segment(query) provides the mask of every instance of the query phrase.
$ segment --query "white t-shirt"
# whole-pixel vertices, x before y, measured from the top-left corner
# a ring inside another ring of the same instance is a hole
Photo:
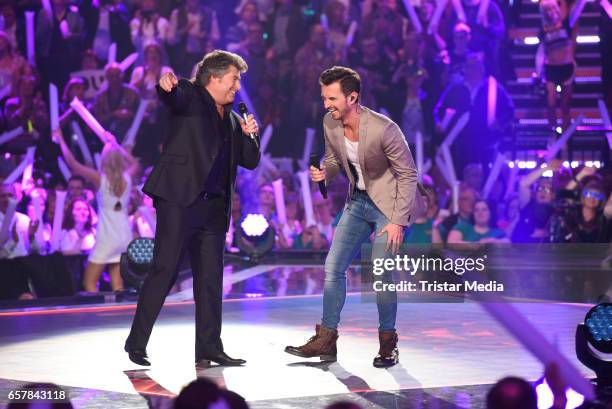
[[[15,212],[8,231],[9,237],[8,239],[0,249],[0,258],[5,258],[9,259],[26,256],[28,255],[29,242],[28,231],[29,229],[30,219],[27,215],[17,212]],[[13,227],[16,223],[17,242],[14,241],[13,232]],[[4,213],[0,212],[0,224],[1,226],[4,219]]]
[[[358,152],[359,142],[353,142],[349,140],[346,136],[344,139],[347,152],[347,157],[349,161],[355,168],[357,172],[358,179],[357,184],[357,188],[361,190],[366,190],[365,184],[364,182],[362,169],[359,163]]]

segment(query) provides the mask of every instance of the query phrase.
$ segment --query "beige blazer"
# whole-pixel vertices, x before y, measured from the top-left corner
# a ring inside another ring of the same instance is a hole
[[[399,126],[390,119],[362,106],[359,123],[359,136],[358,159],[360,164],[367,193],[379,209],[392,223],[407,226],[425,212],[425,203],[417,185],[417,170],[411,152]],[[327,185],[343,168],[350,182],[349,198],[356,185],[355,177],[350,170],[344,138],[344,130],[340,121],[334,120],[329,113],[324,116],[325,154],[323,161],[325,168]]]

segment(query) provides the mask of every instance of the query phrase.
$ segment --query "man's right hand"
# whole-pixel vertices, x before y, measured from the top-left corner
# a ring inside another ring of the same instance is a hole
[[[171,92],[174,87],[178,85],[178,80],[176,76],[172,72],[168,72],[161,77],[159,81],[159,86],[166,92]]]
[[[309,170],[311,179],[313,182],[317,182],[324,181],[325,179],[325,169],[324,167],[320,170],[313,166],[310,166]]]

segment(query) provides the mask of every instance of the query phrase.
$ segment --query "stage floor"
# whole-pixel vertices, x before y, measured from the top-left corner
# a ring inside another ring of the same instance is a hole
[[[326,363],[294,357],[283,352],[285,345],[299,345],[312,335],[321,313],[321,270],[310,268],[310,274],[301,274],[294,266],[291,274],[262,266],[227,276],[226,293],[234,296],[224,301],[223,341],[227,353],[248,360],[245,367],[194,369],[194,308],[187,289],[170,296],[154,329],[148,349],[153,366],[144,370],[129,361],[123,347],[135,307],[132,303],[51,310],[0,311],[0,396],[5,401],[8,391],[28,382],[39,381],[52,382],[67,388],[76,408],[171,408],[171,398],[186,384],[200,376],[208,377],[245,397],[252,408],[318,408],[341,399],[353,401],[365,408],[484,408],[484,397],[490,385],[506,375],[518,375],[534,381],[544,372],[542,366],[513,339],[477,304],[471,302],[443,304],[399,304],[398,325],[401,364],[387,370],[374,368],[371,363],[378,349],[376,304],[362,303],[360,294],[349,294],[343,313],[338,344],[338,363]],[[586,304],[530,303],[515,306],[588,376],[593,374],[576,361],[574,349],[574,331],[591,306]],[[273,291],[260,291],[272,281],[277,283]],[[287,279],[283,287],[278,285],[279,274]],[[246,297],[237,299],[238,290]]]

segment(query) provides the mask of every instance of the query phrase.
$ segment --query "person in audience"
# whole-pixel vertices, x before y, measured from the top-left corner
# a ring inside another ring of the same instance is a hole
[[[303,232],[297,236],[293,243],[292,248],[298,250],[306,249],[317,250],[322,250],[327,248],[329,243],[327,238],[322,234],[316,226],[310,226],[305,228],[304,228]]]
[[[531,383],[521,378],[515,377],[505,377],[497,382],[487,393],[486,400],[487,409],[538,409],[536,392]]]
[[[39,223],[31,223],[30,218],[25,214],[15,211],[12,219],[8,226],[7,232],[0,231],[0,259],[14,259],[12,258],[27,256],[29,252],[29,236],[35,233]],[[16,194],[14,185],[5,183],[0,185],[0,226],[2,226],[7,210],[9,206],[10,200],[16,200]]]
[[[261,23],[259,19],[259,12],[257,2],[252,0],[248,0],[241,3],[236,12],[239,17],[239,21],[228,29],[225,38],[227,45],[227,49],[230,51],[241,49],[247,38],[248,31],[250,25],[254,23]]]
[[[278,239],[277,244],[279,248],[284,249],[292,248],[295,241],[303,232],[302,224],[303,214],[303,209],[301,209],[299,198],[296,192],[289,191],[286,195],[285,200],[287,223],[274,226]]]
[[[469,163],[482,163],[483,169],[487,169],[495,157],[495,153],[502,137],[510,131],[514,118],[514,104],[509,95],[501,84],[487,76],[482,53],[469,53],[466,58],[465,71],[465,81],[457,84],[450,84],[441,96],[434,110],[435,122],[440,132],[443,119],[449,108],[455,111],[454,119],[446,131],[450,131],[457,119],[467,112],[469,116],[469,120],[456,139],[452,147],[453,158],[457,174]],[[495,86],[496,104],[490,117],[488,100],[491,86]]]
[[[67,184],[67,193],[66,200],[69,201],[78,198],[85,198],[85,179],[82,175],[76,174],[70,177]]]
[[[182,388],[179,394],[175,399],[174,404],[174,409],[203,409],[228,408],[228,403],[223,396],[220,388],[212,381],[203,377],[198,377],[198,378]]]
[[[604,208],[607,196],[602,183],[597,178],[591,178],[579,191],[579,200],[580,204],[575,210],[575,212],[566,212],[563,216],[562,227],[563,231],[562,235],[565,241],[583,243],[609,243],[612,239],[612,218],[606,215]],[[570,185],[570,190],[574,190],[576,184],[573,180]]]
[[[98,70],[101,66],[100,62],[98,58],[92,49],[86,49],[81,55],[80,65],[80,69],[85,71],[90,70]]]
[[[172,68],[162,64],[163,52],[162,47],[157,43],[152,42],[144,47],[144,65],[138,66],[133,70],[130,80],[130,85],[139,91],[141,98],[150,100],[155,98],[155,86],[162,75],[169,72],[173,72]]]
[[[434,228],[432,233],[433,243],[439,243],[446,242],[450,231],[454,226],[460,222],[469,223],[472,217],[473,208],[478,196],[476,191],[472,188],[464,184],[461,184],[459,189],[458,204],[458,213],[449,216],[445,218],[438,218],[434,224]]]
[[[470,28],[471,32],[470,39],[471,37],[470,48],[472,51],[484,53],[484,61],[487,72],[497,78],[500,78],[500,49],[505,38],[506,34],[506,27],[501,10],[497,2],[489,0],[487,10],[480,14],[481,2],[484,0],[462,0],[466,20],[465,22]],[[457,16],[455,23],[460,20]]]
[[[395,54],[402,46],[404,38],[404,34],[407,30],[408,24],[408,20],[399,13],[397,0],[382,0],[378,2],[373,2],[373,7],[370,13],[365,16],[362,27],[364,37],[374,37],[384,50],[385,54]]]
[[[505,232],[506,237],[513,237],[514,230],[520,219],[520,206],[518,196],[514,195],[509,197],[505,201],[504,212],[501,218],[498,220],[497,227]]]
[[[130,22],[130,30],[132,42],[139,57],[137,62],[142,64],[144,53],[143,53],[145,46],[153,42],[165,45],[167,40],[169,20],[159,14],[158,8],[155,0],[142,0],[139,7],[134,14],[133,18]]]
[[[426,194],[424,195],[426,199],[427,209],[426,213],[422,216],[414,220],[414,223],[409,228],[404,236],[403,244],[408,244],[433,243],[433,224],[439,210],[436,193],[434,189],[430,187],[424,187]]]
[[[555,133],[557,126],[557,88],[561,88],[560,97],[561,118],[563,131],[569,127],[571,119],[570,108],[576,68],[575,53],[575,44],[577,33],[577,27],[570,27],[569,18],[570,12],[569,1],[543,0],[539,2],[542,22],[539,35],[540,43],[538,51],[544,55],[543,75],[546,84],[548,125]]]
[[[495,227],[495,218],[492,214],[491,207],[487,201],[481,199],[474,202],[473,215],[471,222],[459,221],[449,233],[447,242],[452,244],[461,243],[509,243],[510,241],[502,230]]]
[[[196,64],[206,52],[208,44],[214,46],[219,42],[220,36],[220,31],[215,10],[209,7],[205,6],[197,0],[186,0],[182,6],[173,10],[170,17],[167,35],[168,44],[172,47],[172,60],[177,69],[177,72],[186,77],[190,76]]]
[[[557,160],[554,160],[542,167],[534,170],[522,178],[519,183],[519,192],[520,218],[514,230],[512,238],[512,242],[544,242],[549,241],[549,222],[553,212],[553,203],[555,199],[555,191],[552,178],[543,176],[545,172],[550,171],[554,172],[560,170],[561,162]]]
[[[107,141],[102,152],[100,172],[90,167],[83,165],[76,160],[65,142],[61,131],[56,130],[53,137],[59,144],[67,164],[75,174],[79,174],[91,182],[95,187],[99,213],[99,220],[97,228],[97,241],[90,255],[86,269],[84,273],[83,286],[86,292],[98,292],[97,284],[106,265],[109,265],[109,271],[111,279],[111,287],[113,291],[123,291],[123,282],[120,274],[119,263],[121,253],[125,251],[132,238],[128,217],[128,205],[131,189],[132,180],[137,173],[139,164],[133,157],[118,144],[112,134],[106,132],[105,137]]]
[[[26,75],[20,77],[17,83],[17,95],[7,100],[5,106],[4,111],[9,129],[13,129],[19,127],[23,127],[25,133],[31,132],[31,130],[36,130],[39,132],[46,132],[49,128],[49,112],[46,103],[42,97],[38,87],[39,83],[39,79],[34,75]],[[26,147],[32,144],[35,137],[33,136],[23,140],[22,147]],[[12,140],[9,144],[16,141]]]
[[[465,79],[465,67],[467,55],[471,51],[469,45],[471,41],[471,27],[462,22],[458,22],[453,28],[452,39],[452,49],[449,55],[448,80],[450,84],[457,84],[463,82]]]
[[[47,191],[41,188],[34,188],[28,195],[24,195],[26,214],[30,218],[32,226],[36,226],[36,228],[29,231],[28,239],[29,243],[29,254],[38,254],[42,255],[47,254],[50,248],[50,245],[52,233],[52,228],[51,224],[45,221],[44,218],[46,207]],[[38,197],[38,201],[40,204],[40,217],[38,216],[34,197]]]
[[[115,135],[119,136],[119,142],[122,142],[127,131],[131,125],[139,104],[140,98],[137,91],[131,86],[123,83],[123,78],[124,74],[118,63],[109,63],[105,69],[105,74],[107,81],[107,86],[97,95],[92,114],[96,117],[104,128]]]
[[[82,196],[74,196],[68,203],[65,209],[63,218],[61,235],[59,241],[59,251],[65,255],[72,255],[85,253],[89,253],[94,248],[96,241],[96,232],[93,223],[93,213],[90,205]]]
[[[16,95],[18,90],[17,85],[22,74],[23,66],[27,64],[26,60],[21,56],[16,48],[11,42],[9,36],[4,32],[0,30],[0,100]]]
[[[36,16],[35,31],[37,67],[44,78],[45,83],[53,83],[61,90],[68,81],[70,72],[78,69],[80,55],[84,49],[85,33],[85,23],[76,8],[71,7],[71,0],[51,0],[51,14],[44,8],[40,9]]]
[[[332,203],[330,199],[324,199],[320,192],[315,192],[312,196],[313,211],[317,229],[324,236],[326,240],[331,241],[333,237],[334,229],[333,225],[334,219],[332,212]]]
[[[87,47],[91,47],[97,57],[101,61],[107,61],[109,48],[112,43],[116,44],[116,60],[121,61],[134,51],[130,30],[130,14],[123,0],[112,0],[105,2],[101,2],[98,8],[93,7],[91,18],[92,22],[88,22],[88,26],[93,27],[93,37],[91,41],[86,43]]]
[[[156,210],[154,206],[153,201],[148,195],[143,195],[139,193],[138,196],[141,197],[141,203],[136,210],[130,217],[130,225],[132,226],[134,237],[155,238],[155,232]],[[151,220],[147,220],[150,214]]]
[[[342,63],[346,61],[348,49],[347,51],[346,41],[349,27],[348,20],[348,12],[347,5],[340,0],[330,0],[325,7],[325,13],[328,23],[328,34],[330,47],[335,57],[336,63]]]
[[[0,18],[2,22],[1,32],[3,32],[7,37],[14,51],[19,48],[18,38],[21,34],[19,31],[21,27],[18,27],[17,12],[14,4],[9,3],[5,3],[0,5]]]
[[[276,216],[275,211],[275,203],[274,190],[271,184],[265,183],[259,187],[258,192],[258,212],[264,215],[268,221],[275,220]]]

